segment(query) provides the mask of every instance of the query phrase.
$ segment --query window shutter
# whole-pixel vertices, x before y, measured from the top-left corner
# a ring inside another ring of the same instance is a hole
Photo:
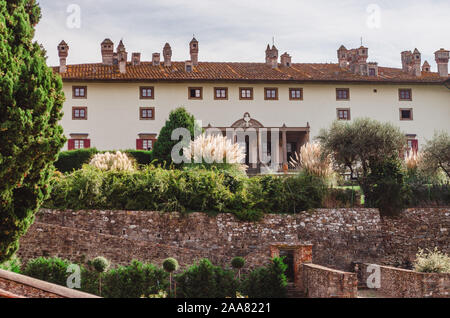
[[[84,147],[85,149],[89,149],[91,147],[90,144],[91,144],[90,139],[85,139],[84,142]]]
[[[143,150],[143,140],[141,139],[137,139],[136,142],[136,149],[139,150]]]
[[[75,141],[73,139],[69,139],[68,142],[68,150],[74,150],[75,146]]]
[[[414,153],[417,153],[419,149],[418,144],[418,140],[412,140],[412,149]]]

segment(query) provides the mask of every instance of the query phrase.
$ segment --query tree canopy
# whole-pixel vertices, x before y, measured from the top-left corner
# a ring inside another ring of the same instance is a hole
[[[34,0],[9,0],[0,2],[0,170],[0,262],[10,259],[18,249],[18,242],[21,235],[25,234],[34,219],[34,215],[49,193],[49,180],[53,173],[53,163],[65,141],[62,128],[58,123],[62,115],[61,111],[64,100],[61,80],[46,64],[45,50],[37,43],[33,42],[34,28],[40,18],[40,9]]]

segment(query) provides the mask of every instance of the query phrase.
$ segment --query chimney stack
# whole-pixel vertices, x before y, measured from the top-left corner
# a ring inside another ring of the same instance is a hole
[[[122,74],[126,73],[126,69],[127,59],[128,53],[127,53],[124,45],[122,40],[121,40],[117,48],[117,57],[119,65],[119,70]]]
[[[172,51],[171,47],[169,43],[166,43],[163,49],[164,65],[166,67],[170,67],[172,64],[171,60],[172,56]]]
[[[442,77],[448,77],[449,75],[448,71],[449,55],[449,51],[444,49],[445,48],[441,48],[440,50],[435,52],[435,59],[437,64],[438,70],[439,75]]]
[[[192,72],[193,69],[193,65],[192,61],[186,61],[185,64],[185,71],[189,73]]]
[[[190,51],[191,61],[193,66],[197,66],[198,64],[199,45],[199,42],[194,38],[191,40],[190,45]]]
[[[159,66],[160,64],[160,53],[153,53],[152,56],[152,65],[155,66]]]
[[[271,49],[269,44],[266,50],[266,65],[267,65],[273,68],[277,68],[278,66],[278,51],[274,44]]]
[[[339,64],[340,67],[343,68],[348,66],[348,58],[347,53],[348,51],[344,45],[341,45],[337,52]]]
[[[141,53],[135,53],[137,52],[133,53],[132,54],[132,64],[133,66],[137,66],[140,65],[141,57]]]
[[[66,62],[68,55],[69,47],[65,41],[63,40],[58,46],[58,53],[60,60],[60,64],[59,71],[60,73],[64,73],[67,71]]]
[[[105,39],[101,44],[102,63],[106,65],[113,65],[114,49],[114,43],[109,39]]]
[[[429,63],[427,62],[429,61],[425,61],[422,67],[422,72],[429,72],[431,71],[431,67]]]
[[[281,56],[281,63],[283,67],[291,67],[292,63],[292,57],[286,52],[282,55]]]
[[[407,73],[414,76],[419,77],[422,75],[421,70],[421,54],[418,50],[417,48],[413,51],[415,52],[407,51],[403,51],[401,54],[402,64],[402,68],[403,72]]]

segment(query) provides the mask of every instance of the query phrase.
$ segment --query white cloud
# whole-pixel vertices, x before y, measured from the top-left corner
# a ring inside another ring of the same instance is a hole
[[[450,49],[450,39],[447,34],[450,27],[448,16],[450,2],[446,0],[425,1],[413,0],[386,1],[371,1],[343,0],[339,1],[267,0],[154,0],[150,1],[138,0],[131,2],[99,0],[58,1],[40,0],[43,17],[37,28],[36,39],[48,49],[49,64],[58,65],[56,46],[63,39],[70,44],[69,63],[100,62],[100,42],[108,36],[117,44],[122,37],[129,52],[142,52],[142,59],[150,60],[152,52],[160,52],[165,42],[172,44],[175,60],[188,60],[188,44],[194,32],[200,43],[200,61],[264,61],[264,49],[273,37],[280,52],[288,51],[293,57],[294,62],[316,63],[336,62],[336,50],[342,43],[348,48],[360,46],[360,37],[370,50],[369,60],[378,62],[383,66],[400,67],[400,51],[418,48],[423,54],[423,60],[427,59],[435,67],[433,52],[442,47]],[[70,29],[66,27],[66,7],[73,2],[81,7],[82,29]],[[381,8],[381,28],[371,28],[367,26],[367,6],[373,3]]]

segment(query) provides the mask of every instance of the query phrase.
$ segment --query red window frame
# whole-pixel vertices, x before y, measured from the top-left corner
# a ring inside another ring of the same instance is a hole
[[[350,109],[348,108],[341,108],[337,109],[337,116],[338,120],[351,120],[351,116]],[[346,116],[344,115],[347,114]]]
[[[75,99],[86,99],[87,97],[87,86],[73,86],[73,90],[72,91],[74,100]],[[83,94],[80,93],[83,92]]]
[[[399,100],[402,101],[412,101],[412,89],[399,89]]]
[[[91,144],[91,143],[90,139],[69,139],[68,142],[68,150],[88,149],[90,148]],[[80,145],[82,142],[83,146],[81,149]]]
[[[154,99],[155,97],[155,92],[154,87],[150,86],[146,87],[140,87],[140,99]],[[150,95],[149,93],[150,91]]]
[[[141,107],[140,110],[140,120],[154,120],[155,118],[155,108],[153,107]],[[147,116],[149,111],[151,111],[151,116]]]
[[[350,89],[348,88],[337,88],[336,91],[336,100],[350,100]]]
[[[73,107],[72,110],[72,120],[87,120],[87,107]],[[81,116],[81,112],[83,111],[84,112],[84,116]],[[78,111],[78,116],[76,115],[77,113]]]
[[[136,142],[136,149],[139,150],[152,150],[156,141],[156,138],[145,138],[141,139],[137,139]],[[151,143],[151,146],[149,148],[148,145],[150,143]],[[147,147],[144,146],[146,146],[147,144]]]

